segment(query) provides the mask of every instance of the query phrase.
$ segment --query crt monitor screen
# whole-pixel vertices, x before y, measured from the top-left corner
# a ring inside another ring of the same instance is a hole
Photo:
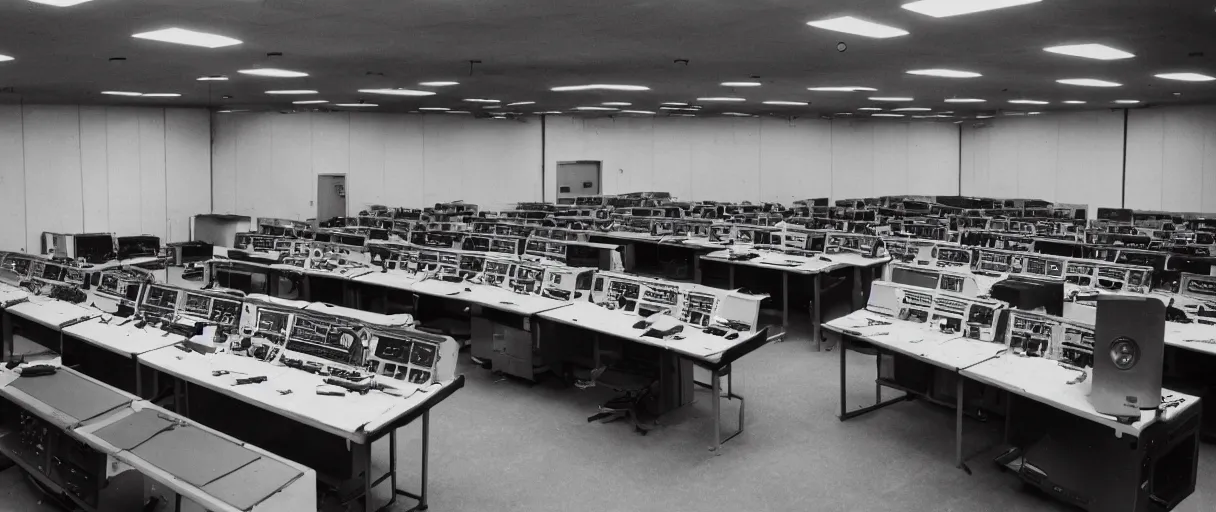
[[[74,237],[75,253],[75,258],[82,258],[91,263],[103,263],[111,259],[114,255],[114,238],[109,234],[104,234],[100,235],[77,235]]]

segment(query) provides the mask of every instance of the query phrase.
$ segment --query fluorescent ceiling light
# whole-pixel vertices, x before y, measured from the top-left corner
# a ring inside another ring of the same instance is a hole
[[[907,35],[908,31],[863,20],[849,16],[838,18],[808,22],[807,24],[817,28],[875,38],[887,38]]]
[[[894,112],[899,112],[903,111],[912,112],[916,112],[931,111],[931,108],[921,107],[906,107],[904,108],[898,108],[891,110]]]
[[[807,90],[821,92],[856,92],[860,91],[871,92],[877,91],[877,89],[868,87],[848,86],[827,86],[825,87],[809,87]]]
[[[459,85],[459,82],[453,81],[431,81],[429,82],[420,82],[419,85],[429,87],[443,87],[450,86]]]
[[[220,110],[216,112],[221,113],[230,113],[243,112],[247,112],[250,110],[244,109],[227,109],[225,110]]]
[[[627,102],[604,102],[600,104],[606,106],[631,106],[631,103]]]
[[[471,114],[471,112],[469,111],[457,110],[449,110],[444,113],[453,114]]]
[[[555,87],[550,90],[557,92],[583,91],[592,90],[604,90],[627,91],[647,91],[650,87],[634,85],[597,84],[590,84],[588,85],[580,85]]]
[[[68,7],[80,4],[85,3],[92,0],[29,0],[35,3],[43,4],[48,5],[59,7]]]
[[[871,117],[904,117],[904,115],[903,114],[881,113],[874,113],[876,114],[871,114]]]
[[[684,111],[690,111],[695,112],[700,110],[696,108],[682,107],[675,107],[663,106],[658,109],[661,110]]]
[[[1007,102],[1014,104],[1022,104],[1045,105],[1050,102],[1045,101],[1025,99],[1014,99]]]
[[[874,107],[862,107],[857,110],[866,111],[880,111],[884,110],[882,108]]]
[[[695,114],[675,113],[677,114],[671,114],[671,116],[686,117],[695,117]]]
[[[869,100],[873,101],[892,102],[913,101],[914,99],[910,97],[870,97]]]
[[[623,113],[636,114],[653,115],[657,113],[653,111],[637,110],[621,110],[620,112]]]
[[[1128,99],[1122,99],[1118,100],[1115,100],[1114,103],[1119,104],[1136,104],[1140,103],[1140,100]]]
[[[142,93],[137,92],[119,91],[102,91],[101,94],[108,95],[133,97],[142,96]]]
[[[758,87],[762,85],[762,83],[758,82],[744,81],[742,82],[723,82],[719,85],[729,87]]]
[[[437,94],[432,91],[425,91],[397,88],[378,88],[376,89],[361,89],[357,91],[361,93],[398,96],[429,96]]]
[[[1027,115],[1038,115],[1042,114],[1042,112],[1036,111],[1030,111],[1032,112],[1028,112]]]
[[[523,101],[521,102],[515,102],[507,104],[507,106],[514,106],[531,105],[536,103],[533,101]]]
[[[451,110],[449,108],[441,107],[423,107],[418,109],[418,110],[427,111],[447,111]]]
[[[340,107],[363,108],[368,108],[377,107],[380,105],[373,103],[339,103],[334,105]]]
[[[975,98],[949,98],[944,100],[947,103],[979,103],[984,102],[987,100]]]
[[[697,98],[697,101],[706,102],[740,102],[747,101],[743,98],[735,97],[705,97],[701,98]]]
[[[773,101],[764,101],[763,104],[770,105],[795,106],[806,106],[810,104],[808,102],[790,101],[784,101],[777,100]]]
[[[685,106],[689,105],[687,103],[677,102],[664,102],[660,104],[662,105],[673,106]]]
[[[560,111],[542,111],[540,112],[533,112],[534,115],[559,115],[564,113]]]
[[[265,94],[274,95],[298,95],[317,94],[317,91],[313,90],[270,90],[265,92]]]
[[[934,118],[937,116],[929,115],[913,115],[912,118],[917,119],[921,119]]]
[[[243,41],[224,36],[188,30],[176,27],[155,31],[135,34],[131,37],[142,39],[209,48],[218,48],[241,44]]]
[[[3,62],[15,60],[13,57],[6,55],[0,54],[0,62]]]
[[[179,97],[182,95],[179,93],[146,93],[141,95],[143,97]]]
[[[228,77],[221,75],[214,75],[210,76],[204,76],[197,79],[197,81],[228,81],[229,79]]]
[[[902,8],[926,15],[939,18],[973,13],[1022,5],[1036,3],[1042,0],[921,0],[902,5]]]
[[[744,113],[730,112],[725,112],[721,114],[727,116],[748,117],[755,117],[751,114]]]
[[[259,68],[255,69],[239,70],[238,73],[257,76],[281,78],[292,78],[305,77],[309,76],[307,73],[273,68]]]
[[[915,75],[954,78],[973,78],[983,76],[980,74],[975,72],[945,69],[923,69],[919,70],[910,70],[906,73]]]
[[[329,102],[326,100],[302,100],[298,101],[293,101],[293,104],[323,104]]]
[[[993,115],[978,115],[977,114],[976,119],[988,119],[994,117]]]
[[[1101,60],[1114,60],[1131,58],[1136,55],[1101,44],[1090,44],[1084,44],[1057,46],[1044,48],[1044,51],[1065,55]]]
[[[1063,101],[1063,103],[1068,104],[1085,104],[1086,102],[1087,101],[1075,100],[1065,100],[1067,101]]]
[[[500,103],[500,100],[492,99],[471,98],[469,99],[462,100],[466,102],[481,103]]]
[[[482,107],[483,110],[494,109],[498,109],[503,107],[500,105],[486,105]]]
[[[1216,80],[1216,77],[1214,77],[1197,73],[1189,73],[1185,72],[1183,73],[1166,73],[1154,75],[1158,78],[1182,81],[1191,81],[1195,82],[1210,81]],[[0,60],[4,60],[2,57]]]
[[[1060,79],[1056,82],[1067,85],[1071,85],[1093,87],[1119,87],[1123,84],[1096,79],[1086,78],[1077,78],[1073,79]]]
[[[620,109],[610,107],[587,106],[581,106],[573,108],[574,110],[587,111],[616,111]]]

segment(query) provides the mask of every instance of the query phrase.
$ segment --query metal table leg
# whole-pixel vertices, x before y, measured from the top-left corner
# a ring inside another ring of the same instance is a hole
[[[370,442],[363,446],[366,461],[364,477],[364,508],[366,512],[385,512],[394,506],[398,496],[404,496],[416,500],[417,504],[405,512],[419,512],[427,510],[429,506],[427,500],[427,488],[429,465],[429,408],[422,415],[421,488],[418,494],[399,489],[397,485],[397,429],[392,430],[389,434],[390,450],[390,465],[387,473],[372,481],[372,447],[374,443]],[[387,479],[391,482],[391,496],[388,502],[376,508],[372,503],[372,490]]]
[[[782,272],[782,328],[783,326],[782,338],[778,341],[783,341],[788,337],[789,329],[789,272]]]
[[[821,326],[822,314],[821,291],[821,274],[815,273],[813,280],[813,303],[811,307],[812,325],[812,340],[816,351],[822,351]]]
[[[839,420],[843,421],[904,401],[909,400],[913,397],[909,394],[884,401],[877,401],[872,405],[853,411],[848,411],[847,400],[847,374],[846,353],[851,345],[847,338],[842,336],[838,349],[840,353],[840,411]],[[876,396],[881,398],[881,385],[876,379]],[[881,368],[881,351],[875,355],[879,360],[875,367]]]
[[[716,369],[711,372],[711,385],[713,412],[713,436],[710,451],[716,455],[720,455],[720,412],[721,408],[720,383],[719,375]]]
[[[963,434],[964,412],[964,387],[965,379],[963,376],[956,373],[957,379],[956,391],[957,395],[956,400],[956,466],[970,475],[972,472],[966,465],[963,458]]]

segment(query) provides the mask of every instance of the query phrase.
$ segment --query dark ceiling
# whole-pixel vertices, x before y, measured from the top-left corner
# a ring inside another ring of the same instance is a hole
[[[1154,78],[1155,73],[1189,71],[1216,76],[1216,2],[1192,0],[1057,0],[949,18],[933,18],[899,8],[906,0],[610,0],[97,0],[64,9],[21,0],[0,2],[0,53],[17,59],[0,65],[0,102],[202,106],[217,108],[291,110],[291,101],[309,98],[265,95],[270,89],[314,89],[333,104],[364,99],[382,105],[370,111],[407,111],[430,106],[483,112],[480,105],[461,102],[465,98],[491,98],[509,102],[536,101],[534,105],[499,109],[531,113],[623,100],[639,110],[657,110],[661,102],[691,102],[705,96],[742,96],[746,103],[705,104],[704,113],[739,112],[788,116],[830,115],[868,106],[891,107],[866,100],[868,96],[911,96],[917,100],[903,105],[954,111],[960,116],[991,110],[1111,109],[1113,99],[1139,99],[1143,105],[1216,102],[1216,82],[1178,82]],[[131,34],[176,26],[238,38],[245,44],[217,49],[206,49],[131,38]],[[807,21],[850,15],[902,28],[912,34],[888,39],[870,39],[808,27]],[[1046,53],[1044,46],[1098,42],[1137,54],[1133,60],[1099,61]],[[410,87],[432,79],[462,82],[423,99],[358,94],[363,88]],[[637,84],[652,88],[644,92],[551,92],[550,87],[592,83]],[[278,67],[311,73],[308,78],[276,79],[237,75],[238,68]],[[921,68],[953,68],[983,73],[981,78],[951,79],[907,75],[904,71]],[[1125,84],[1113,89],[1059,85],[1059,78],[1098,78]],[[180,98],[124,98],[99,95],[102,90],[182,93]],[[878,93],[809,92],[807,86],[874,86]],[[719,82],[748,80],[755,75],[762,87],[730,89]],[[986,98],[981,105],[945,104],[948,97]],[[1043,107],[1007,104],[1018,97],[1052,101]],[[766,100],[806,101],[810,106],[778,107],[761,104]],[[198,82],[197,76],[230,75],[228,82]],[[1063,105],[1062,100],[1087,100],[1086,106]]]

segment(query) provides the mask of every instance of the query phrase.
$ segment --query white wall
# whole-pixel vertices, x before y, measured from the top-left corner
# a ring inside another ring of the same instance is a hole
[[[604,194],[640,191],[666,191],[683,200],[757,200],[786,202],[815,197],[841,198],[893,194],[953,194],[957,192],[958,132],[954,124],[805,119],[749,118],[582,118],[550,115],[546,122],[546,199],[555,198],[557,162],[583,160],[602,161]]]
[[[214,212],[306,220],[316,216],[316,174],[345,174],[347,178],[347,207],[352,215],[372,204],[415,207],[462,199],[489,209],[509,208],[519,201],[539,200],[541,173],[540,119],[521,121],[475,119],[460,115],[409,115],[341,112],[337,113],[234,113],[214,115],[213,178]]]
[[[113,232],[119,235],[151,234],[161,237],[164,242],[188,240],[188,216],[210,210],[209,114],[204,110],[76,106],[0,105],[0,220],[0,250],[39,250],[41,232]]]
[[[1216,106],[1196,106],[1153,109],[1138,109],[1129,111],[1127,158],[1127,207],[1137,209],[1201,212],[1216,212]]]
[[[1055,202],[1087,204],[1092,217],[1097,207],[1119,207],[1122,193],[1123,110],[1102,110],[1071,113],[1054,113],[1038,116],[999,117],[979,122],[964,123],[961,173],[962,193],[966,195],[1004,198],[1013,197],[1042,199]]]

